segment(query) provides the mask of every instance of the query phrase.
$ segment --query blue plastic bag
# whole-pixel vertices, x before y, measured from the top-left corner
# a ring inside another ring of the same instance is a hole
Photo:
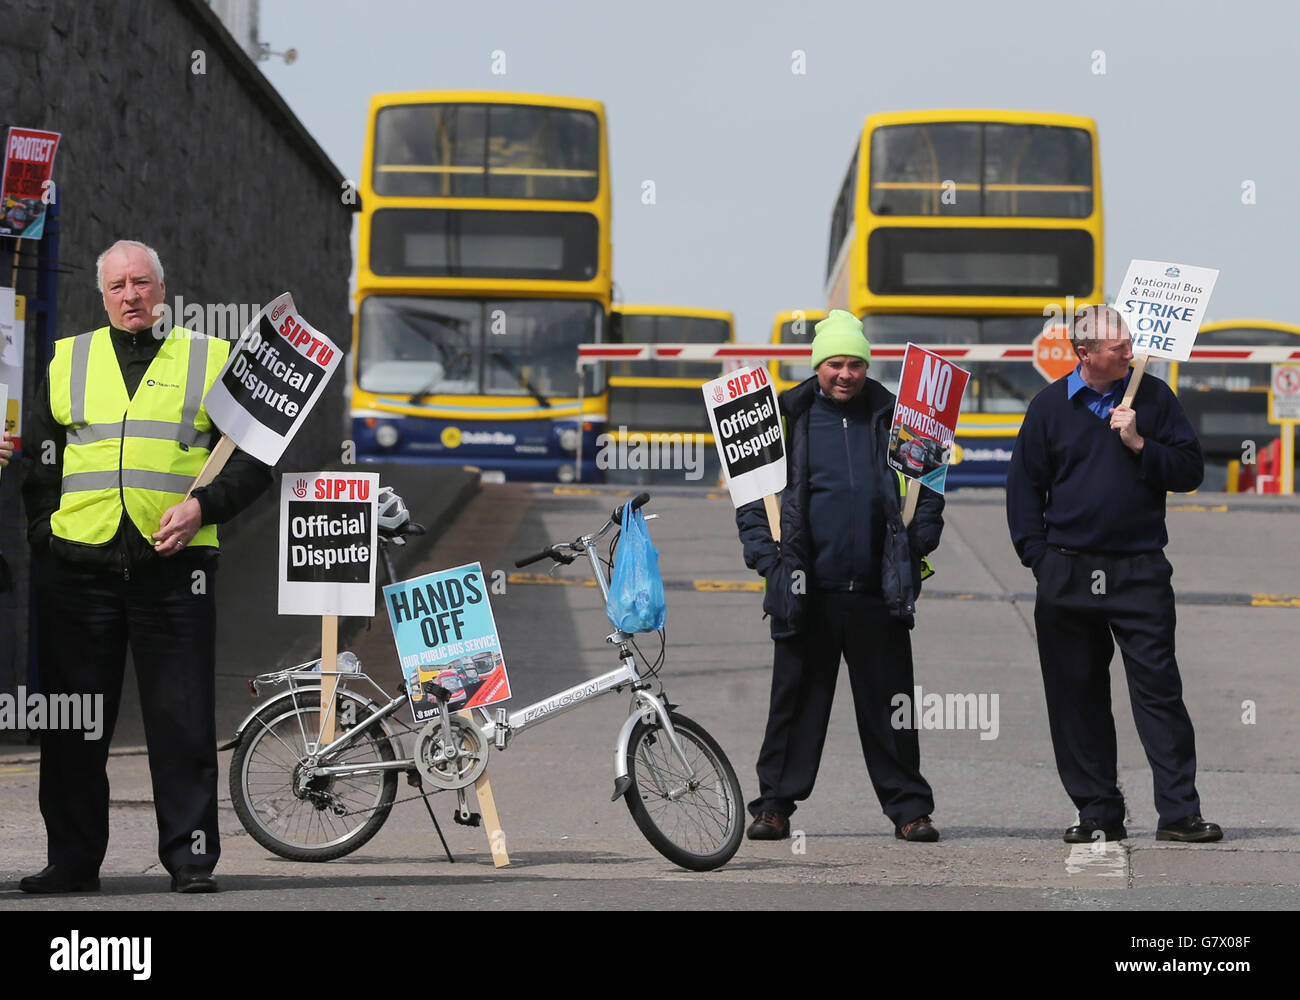
[[[618,544],[606,608],[607,615],[614,626],[627,633],[647,632],[663,628],[666,618],[665,591],[658,567],[658,554],[651,541],[644,516],[630,502],[624,505],[621,537]]]

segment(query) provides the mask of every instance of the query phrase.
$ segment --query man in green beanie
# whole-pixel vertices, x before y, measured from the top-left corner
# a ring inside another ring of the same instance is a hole
[[[787,486],[782,495],[779,543],[773,539],[761,500],[738,509],[737,518],[746,564],[766,578],[764,610],[770,617],[775,648],[769,717],[757,765],[760,794],[748,807],[755,818],[747,832],[750,839],[782,839],[790,835],[789,816],[811,794],[823,749],[841,658],[847,661],[860,739],[873,788],[899,839],[931,842],[940,838],[930,818],[934,808],[932,790],[921,774],[917,731],[891,725],[892,701],[898,693],[912,694],[914,685],[909,633],[921,579],[921,558],[937,547],[942,527],[943,496],[924,488],[911,526],[903,526],[898,477],[885,461],[895,397],[868,374],[871,350],[856,316],[834,309],[817,326],[812,348],[813,377],[781,394],[780,405],[787,427]]]

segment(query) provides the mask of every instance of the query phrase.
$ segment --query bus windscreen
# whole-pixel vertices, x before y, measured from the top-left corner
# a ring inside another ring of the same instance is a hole
[[[373,188],[378,195],[397,197],[447,197],[592,201],[599,193],[599,124],[595,115],[585,111],[518,105],[454,104],[413,104],[388,107],[379,112],[375,126]]]
[[[871,211],[876,215],[1086,218],[1093,212],[1092,146],[1088,133],[1081,129],[1039,125],[971,122],[939,122],[881,126],[871,136]]]

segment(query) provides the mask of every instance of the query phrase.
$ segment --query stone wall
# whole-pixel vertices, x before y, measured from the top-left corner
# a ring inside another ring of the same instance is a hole
[[[118,238],[139,239],[157,248],[164,266],[168,304],[201,304],[206,318],[230,315],[231,304],[249,313],[287,289],[306,318],[347,350],[351,335],[348,302],[351,211],[343,196],[343,178],[202,0],[6,0],[4,45],[0,45],[0,125],[20,125],[62,132],[54,170],[61,220],[56,335],[71,336],[107,322],[93,273],[97,254]],[[0,692],[11,690],[26,677],[26,550],[19,492],[21,474],[12,466],[0,479],[0,544],[17,575],[17,591],[0,597]],[[282,463],[284,470],[336,466],[345,434],[344,369],[340,370]],[[25,392],[32,396],[39,373],[36,316],[28,315]],[[34,275],[22,271],[18,291],[35,294]]]

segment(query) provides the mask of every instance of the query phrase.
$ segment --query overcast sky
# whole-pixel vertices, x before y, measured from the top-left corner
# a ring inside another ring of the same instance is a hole
[[[1070,113],[1096,118],[1100,130],[1108,292],[1118,283],[1130,258],[1141,257],[1221,268],[1208,318],[1252,317],[1300,322],[1290,271],[1300,230],[1296,194],[1300,143],[1297,9],[1282,3],[1167,3],[871,2],[569,2],[370,0],[261,0],[261,36],[277,50],[297,48],[296,63],[262,62],[269,78],[345,175],[359,180],[368,99],[377,91],[475,89],[554,93],[602,100],[609,120],[614,211],[614,277],[623,299],[734,310],[739,340],[766,341],[777,310],[821,307],[830,209],[867,113],[928,108],[1002,108]],[[656,204],[641,203],[645,180],[655,182]],[[1243,204],[1243,183],[1253,181],[1256,204]],[[806,73],[793,73],[796,50],[805,54]],[[496,51],[505,55],[505,74],[492,73]]]

